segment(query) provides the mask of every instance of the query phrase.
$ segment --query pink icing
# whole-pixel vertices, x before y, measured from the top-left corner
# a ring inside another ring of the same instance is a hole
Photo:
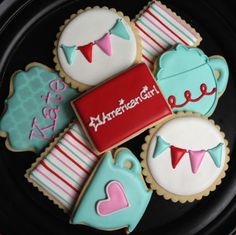
[[[50,92],[48,92],[46,96],[42,95],[41,98],[46,101],[46,105],[42,110],[43,118],[52,120],[53,122],[52,124],[46,127],[42,128],[39,126],[37,117],[34,117],[32,124],[32,128],[30,132],[29,139],[32,140],[32,138],[37,138],[48,139],[54,137],[52,136],[47,136],[46,131],[50,130],[55,131],[57,126],[58,118],[58,113],[60,109],[59,105],[55,108],[49,107],[48,105],[50,102],[59,103],[63,101],[63,97],[59,94],[54,95]],[[66,89],[67,85],[62,81],[58,80],[52,80],[49,85],[51,89],[55,92],[62,92]]]
[[[55,80],[51,81],[49,85],[51,89],[55,92],[63,92],[66,88],[67,86],[63,81],[59,80]]]
[[[57,95],[54,97],[52,97],[52,93],[48,92],[47,96],[43,96],[42,94],[41,98],[46,101],[46,104],[47,106],[50,101],[57,103],[59,103],[63,101],[63,97],[61,95]]]
[[[49,119],[50,119],[55,122],[55,128],[52,130],[55,130],[58,119],[58,113],[60,109],[60,108],[58,105],[56,108],[44,107],[42,111],[44,118]]]
[[[205,154],[207,152],[204,150],[197,151],[189,150],[189,152],[188,150],[191,164],[192,171],[194,174],[197,173],[198,170]]]
[[[105,216],[118,211],[125,208],[129,207],[129,203],[126,197],[123,186],[117,181],[111,181],[106,187],[106,193],[107,199],[105,199],[98,201],[96,208],[97,212],[100,216]]]
[[[108,33],[106,33],[102,38],[96,41],[96,45],[105,53],[110,56],[112,55],[111,42],[110,38],[110,34]]]
[[[52,136],[47,136],[46,131],[51,130],[49,129],[54,130],[55,130],[56,123],[57,122],[53,121],[53,124],[46,127],[43,127],[43,128],[39,126],[37,117],[34,117],[32,125],[32,127],[29,137],[31,141],[33,137],[38,138],[46,139],[50,139],[51,137]],[[37,133],[34,132],[37,131]]]

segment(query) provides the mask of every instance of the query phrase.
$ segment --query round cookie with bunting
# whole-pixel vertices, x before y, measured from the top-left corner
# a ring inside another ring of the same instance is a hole
[[[56,68],[64,78],[66,83],[70,84],[74,88],[79,88],[79,90],[83,91],[102,82],[107,79],[124,70],[136,63],[140,62],[141,58],[141,43],[138,32],[133,23],[131,23],[129,17],[124,16],[122,12],[118,12],[114,9],[96,7],[92,8],[89,7],[84,10],[80,10],[65,21],[64,25],[60,27],[60,31],[57,35],[57,39],[55,43],[54,56],[55,54],[54,60],[56,64]]]
[[[150,184],[151,188],[156,191],[158,195],[162,195],[166,199],[170,199],[174,202],[191,202],[195,200],[200,200],[203,196],[207,196],[210,192],[215,190],[225,176],[225,172],[228,167],[229,156],[228,141],[224,138],[224,133],[220,131],[220,127],[216,126],[214,122],[199,114],[188,112],[179,112],[164,122],[151,129],[149,135],[145,137],[146,143],[142,146],[143,150],[141,154],[142,159],[143,173],[146,177],[146,181]]]

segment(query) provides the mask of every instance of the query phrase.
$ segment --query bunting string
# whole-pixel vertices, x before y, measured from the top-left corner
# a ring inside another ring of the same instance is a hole
[[[77,46],[76,45],[70,46],[62,44],[60,46],[62,49],[68,64],[72,65],[74,61],[76,56],[76,52],[79,50],[83,55],[88,62],[92,64],[93,56],[93,52],[92,54],[93,46],[96,45],[107,55],[110,56],[112,55],[111,34],[121,38],[125,40],[129,40],[131,38],[130,37],[123,22],[122,23],[122,19],[117,19],[117,20],[113,27],[100,38],[96,40],[85,45]]]
[[[190,159],[191,167],[193,174],[197,173],[200,166],[204,157],[208,153],[211,157],[216,167],[219,168],[221,167],[223,145],[223,143],[220,143],[212,148],[204,150],[203,149],[199,150],[189,150],[177,147],[177,146],[172,145],[164,140],[161,136],[157,136],[156,139],[156,145],[153,154],[153,158],[155,158],[168,149],[170,149],[172,167],[175,169],[185,154],[188,153]]]

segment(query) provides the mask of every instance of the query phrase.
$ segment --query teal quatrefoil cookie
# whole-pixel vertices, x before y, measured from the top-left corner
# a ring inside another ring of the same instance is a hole
[[[229,71],[228,70],[228,66],[224,58],[220,56],[215,56],[209,57],[201,50],[197,48],[192,48],[179,44],[176,47],[162,54],[157,61],[155,66],[157,72],[155,76],[158,84],[170,106],[174,112],[183,111],[188,111],[197,112],[203,115],[210,116],[214,111],[217,105],[218,100],[225,90],[228,82]]]
[[[69,87],[68,85],[64,83],[57,73],[53,71],[49,68],[39,63],[32,63],[27,66],[25,71],[18,71],[14,73],[11,80],[9,96],[5,101],[5,110],[0,119],[0,135],[7,138],[6,145],[11,151],[23,151],[27,150],[32,151],[39,152],[75,118],[73,111],[70,105],[70,101],[78,96],[78,91]]]

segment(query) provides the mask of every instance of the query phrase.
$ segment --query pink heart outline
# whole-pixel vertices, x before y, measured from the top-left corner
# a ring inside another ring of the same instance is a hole
[[[97,203],[96,209],[97,213],[101,216],[104,216],[112,214],[118,211],[126,208],[129,207],[129,203],[127,199],[125,194],[124,189],[120,182],[116,181],[112,181],[108,183],[105,190],[106,192],[106,199],[99,200]]]

